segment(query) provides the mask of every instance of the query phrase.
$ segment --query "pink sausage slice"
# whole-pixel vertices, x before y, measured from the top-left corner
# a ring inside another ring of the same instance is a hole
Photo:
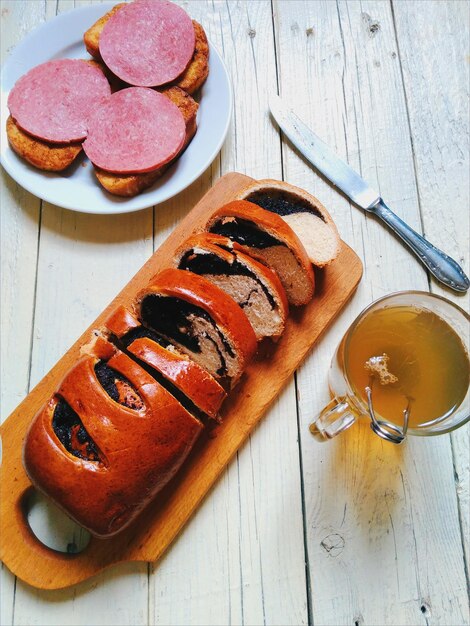
[[[165,96],[151,89],[138,87],[131,87],[115,93],[91,115],[89,120],[88,135],[83,145],[83,149],[93,164],[107,171],[115,173],[143,173],[157,169],[175,157],[183,146],[186,129],[183,116],[178,107]]]
[[[66,143],[80,141],[86,137],[88,116],[111,94],[110,86],[101,69],[82,60],[62,59],[47,62],[33,68],[16,82],[8,97],[8,105],[11,115],[19,127],[35,137],[49,142]]]
[[[180,7],[164,0],[141,0],[125,6],[114,14],[105,25],[99,39],[99,47],[102,58],[109,69],[121,79],[130,85],[151,87],[161,85],[174,80],[186,69],[193,55],[195,46],[195,33],[191,19]]]

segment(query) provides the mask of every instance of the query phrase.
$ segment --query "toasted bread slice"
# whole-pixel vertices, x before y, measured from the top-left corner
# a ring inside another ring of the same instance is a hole
[[[208,75],[209,69],[208,65],[209,49],[207,38],[203,27],[193,19],[193,24],[196,38],[194,54],[190,63],[184,72],[172,85],[179,87],[192,95],[204,82]],[[100,35],[107,21],[119,10],[127,3],[120,3],[115,6],[87,30],[84,35],[84,43],[89,54],[97,60],[101,62],[101,56],[99,50],[99,41]]]
[[[196,116],[198,108],[198,104],[183,90],[178,87],[172,87],[162,91],[172,102],[178,106],[183,116],[186,126],[186,135],[182,150],[173,160],[154,171],[141,174],[132,174],[126,175],[114,174],[95,167],[95,173],[98,180],[103,187],[109,192],[114,195],[129,197],[135,196],[142,191],[153,185],[182,153],[189,143],[196,132],[197,127]]]
[[[82,150],[82,142],[67,144],[66,145],[49,143],[35,138],[19,128],[11,116],[9,116],[6,124],[7,138],[12,149],[22,158],[35,167],[45,171],[53,171],[57,172],[62,171],[72,164]]]

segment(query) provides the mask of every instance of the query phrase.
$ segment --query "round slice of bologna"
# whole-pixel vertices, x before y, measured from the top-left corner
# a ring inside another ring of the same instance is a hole
[[[115,93],[90,116],[89,121],[87,138],[83,145],[84,151],[95,166],[114,173],[143,173],[157,169],[177,155],[184,143],[186,127],[183,116],[178,107],[165,96],[151,89],[139,87],[131,87]]]
[[[71,59],[61,59],[46,62],[33,68],[16,82],[8,97],[8,105],[11,115],[19,127],[31,135],[42,140],[57,143],[68,143],[82,140],[86,137],[88,117],[111,93],[110,86],[101,69],[83,60]]]
[[[164,0],[142,0],[124,6],[107,21],[100,36],[99,43],[100,54],[108,68],[121,79],[131,85],[148,87],[157,86],[173,81],[186,69],[193,55],[195,46],[195,33],[191,18],[180,7]]]

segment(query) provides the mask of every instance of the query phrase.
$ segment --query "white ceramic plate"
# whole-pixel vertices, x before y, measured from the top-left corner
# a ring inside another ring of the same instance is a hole
[[[16,155],[9,146],[6,135],[5,123],[8,116],[7,100],[9,92],[18,78],[33,67],[48,60],[60,58],[90,58],[83,44],[83,33],[115,4],[113,2],[79,8],[59,15],[35,29],[16,47],[2,69],[1,84],[1,150],[0,159],[3,166],[16,182],[33,194],[55,205],[82,212],[101,214],[121,213],[139,210],[162,202],[172,197],[184,189],[200,176],[218,154],[228,130],[232,108],[232,91],[227,71],[217,50],[210,43],[209,76],[199,94],[198,131],[185,152],[154,186],[133,198],[119,198],[104,191],[97,181],[91,164],[82,153],[65,173],[45,173],[30,166]]]

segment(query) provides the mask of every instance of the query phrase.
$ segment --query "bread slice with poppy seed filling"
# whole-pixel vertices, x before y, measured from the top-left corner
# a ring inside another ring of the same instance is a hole
[[[297,236],[281,217],[250,202],[242,200],[229,202],[215,212],[205,226],[205,230],[227,237],[232,240],[234,248],[248,254],[263,263],[276,272],[285,290],[289,303],[295,306],[306,304],[311,300],[314,292],[315,280],[311,263],[305,250]]]
[[[246,314],[255,332],[257,339],[261,340],[266,337],[278,338],[283,332],[288,311],[287,297],[278,277],[272,270],[240,251],[234,250],[232,241],[226,237],[210,233],[200,233],[187,239],[177,251],[174,258],[176,266],[203,276],[222,289],[236,301]]]
[[[204,278],[190,272],[171,268],[161,272],[154,277],[148,287],[141,291],[137,298],[136,313],[144,326],[159,333],[211,374],[226,388],[232,388],[239,379],[255,352],[257,344],[254,331],[246,315],[232,298],[219,288]]]
[[[319,267],[327,266],[339,254],[341,242],[336,226],[327,210],[317,198],[303,190],[284,182],[266,179],[252,183],[238,194],[237,198],[249,201],[280,216],[294,231],[304,246],[312,263]]]
[[[116,342],[131,358],[137,359],[140,364],[149,368],[149,372],[157,376],[160,382],[165,385],[165,380],[170,386],[169,391],[176,395],[185,406],[187,404],[181,396],[181,393],[203,414],[212,418],[216,418],[221,405],[226,396],[224,389],[206,370],[183,354],[169,341],[162,336],[146,328],[124,307],[120,305],[105,322],[105,330],[110,333],[111,340]]]

